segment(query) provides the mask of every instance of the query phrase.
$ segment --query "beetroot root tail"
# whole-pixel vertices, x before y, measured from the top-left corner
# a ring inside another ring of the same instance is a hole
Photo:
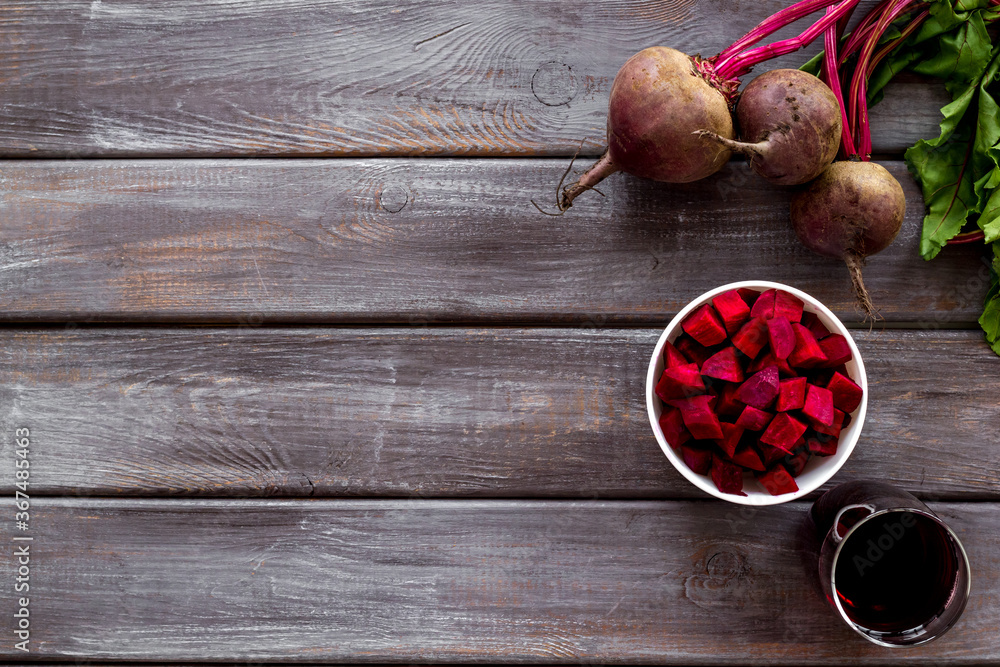
[[[590,190],[596,190],[595,186],[610,175],[619,171],[619,167],[611,159],[609,151],[606,151],[598,161],[591,167],[574,183],[566,187],[559,198],[558,207],[561,212],[570,208],[577,197],[584,192]]]
[[[759,144],[748,143],[729,139],[711,131],[703,130],[699,130],[694,133],[703,139],[711,140],[719,144],[733,152],[744,155],[752,159],[763,157],[763,152]]]
[[[869,293],[863,281],[862,268],[864,264],[864,257],[853,251],[849,251],[844,258],[851,275],[852,286],[858,303],[865,315],[865,319],[869,319],[873,321],[881,319],[873,303]]]

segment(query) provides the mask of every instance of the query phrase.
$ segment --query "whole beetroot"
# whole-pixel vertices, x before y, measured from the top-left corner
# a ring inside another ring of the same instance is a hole
[[[852,283],[860,305],[868,317],[875,318],[876,312],[862,278],[862,268],[865,258],[887,248],[898,235],[906,211],[905,195],[899,182],[882,166],[872,162],[856,161],[840,161],[832,164],[806,189],[793,197],[791,203],[791,221],[798,237],[805,246],[821,255],[844,260],[851,272]]]
[[[726,148],[746,156],[753,170],[768,181],[781,185],[794,185],[806,183],[818,177],[835,159],[840,146],[842,129],[841,108],[832,90],[818,78],[808,73],[792,69],[778,69],[763,73],[745,87],[736,108],[743,141],[736,141],[708,132],[703,133]]]
[[[650,47],[632,56],[618,72],[611,88],[607,126],[608,149],[598,162],[563,193],[559,209],[569,208],[576,197],[613,173],[620,171],[663,182],[684,183],[704,178],[718,171],[731,157],[730,149],[696,135],[697,130],[706,130],[729,140],[735,137],[732,117],[726,97],[702,75],[694,58],[674,49],[663,47]]]

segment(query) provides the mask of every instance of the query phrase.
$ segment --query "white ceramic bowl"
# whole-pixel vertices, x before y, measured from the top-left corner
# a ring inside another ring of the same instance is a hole
[[[867,378],[861,356],[850,333],[838,318],[821,303],[806,293],[783,284],[763,281],[743,281],[722,286],[705,293],[690,303],[675,316],[660,336],[652,355],[646,381],[646,401],[653,432],[664,454],[679,472],[699,489],[713,496],[737,504],[759,506],[779,504],[797,499],[815,490],[827,481],[841,468],[853,451],[861,433],[866,413],[868,398]],[[823,324],[832,332],[842,334],[848,341],[853,357],[846,365],[850,376],[864,391],[862,402],[853,413],[849,426],[841,432],[836,455],[826,457],[812,456],[804,470],[796,479],[799,491],[772,497],[751,475],[744,475],[744,497],[720,492],[709,476],[694,473],[666,440],[658,422],[664,405],[655,394],[654,389],[664,369],[663,350],[666,341],[674,342],[682,332],[681,323],[691,312],[721,293],[737,288],[749,288],[758,291],[774,288],[793,294],[802,300],[806,311],[815,313]]]

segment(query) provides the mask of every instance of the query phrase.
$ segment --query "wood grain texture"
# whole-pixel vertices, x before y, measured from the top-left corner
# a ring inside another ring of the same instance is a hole
[[[16,428],[29,427],[33,438],[31,485],[35,494],[269,496],[325,496],[635,498],[705,497],[671,467],[652,436],[644,400],[645,373],[659,330],[499,329],[111,329],[89,328],[74,330],[6,330],[0,333],[0,489],[13,494],[14,462],[10,439]],[[1000,363],[976,331],[856,331],[871,386],[868,418],[857,449],[834,481],[873,478],[891,481],[923,497],[935,499],[1000,499],[1000,454],[995,439],[1000,410],[994,395]]]
[[[1000,548],[1000,508],[995,503],[933,505],[969,550],[974,592],[964,616],[949,634],[931,645],[899,652],[881,649],[852,634],[818,594],[804,521],[808,504],[793,503],[744,514],[723,502],[283,501],[130,501],[38,500],[33,507],[30,597],[34,657],[59,659],[449,662],[537,663],[780,664],[985,664],[1000,661]],[[14,581],[13,565],[5,558],[0,567],[4,581]],[[15,601],[5,595],[2,614],[11,618]],[[0,656],[20,658],[5,641]]]
[[[787,283],[815,295],[848,322],[860,320],[843,263],[815,256],[799,244],[788,222],[788,190],[773,188],[736,163],[704,182],[673,187],[618,174],[602,186],[607,196],[585,196],[563,217],[542,216],[530,201],[548,202],[567,163],[563,160],[386,160],[239,160],[19,161],[0,164],[0,216],[0,323],[59,322],[226,323],[230,324],[487,322],[491,323],[660,324],[702,292],[735,280],[766,279]],[[988,266],[979,246],[949,248],[930,264],[918,258],[918,245],[923,206],[921,195],[901,162],[884,163],[905,187],[909,205],[903,232],[889,249],[870,259],[865,279],[886,320],[939,326],[973,324],[979,316],[988,283]]]
[[[469,3],[456,0],[178,0],[167,5],[127,0],[38,0],[28,3],[0,2],[0,155],[7,157],[324,155],[328,156],[501,155],[570,155],[585,138],[585,154],[601,151],[610,84],[622,63],[640,48],[661,44],[704,55],[715,54],[765,17],[788,4],[785,0],[604,0],[571,4],[561,0]],[[872,111],[876,153],[898,153],[921,137],[935,136],[945,91],[902,84],[889,90],[890,105]],[[800,66],[816,48],[775,61],[774,66]],[[777,37],[794,35],[799,29],[788,28]],[[874,3],[864,1],[858,15]]]

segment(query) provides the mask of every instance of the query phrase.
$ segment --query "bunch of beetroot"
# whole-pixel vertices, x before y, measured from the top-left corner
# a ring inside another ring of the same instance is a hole
[[[889,246],[899,232],[905,212],[903,188],[887,170],[870,161],[871,144],[867,118],[866,82],[889,48],[875,49],[894,20],[919,3],[915,0],[881,0],[842,46],[842,34],[859,0],[801,0],[770,17],[714,57],[691,56],[666,47],[650,47],[629,58],[617,75],[611,89],[607,126],[607,152],[575,182],[557,194],[557,208],[561,214],[581,195],[618,171],[663,182],[684,183],[704,178],[720,170],[735,152],[746,155],[754,172],[778,185],[811,185],[793,197],[791,223],[801,242],[816,253],[846,262],[857,299],[867,318],[877,314],[861,275],[865,259]],[[823,34],[826,48],[822,80],[803,71],[782,69],[763,73],[739,93],[740,78],[760,63],[803,47]],[[827,12],[800,35],[763,46],[754,46],[777,30],[822,9]]]
[[[680,326],[684,333],[664,348],[665,368],[654,391],[664,404],[659,424],[665,438],[694,473],[709,475],[721,492],[743,495],[743,472],[752,473],[772,496],[798,491],[795,479],[813,456],[829,456],[836,453],[841,430],[847,426],[863,398],[862,388],[850,378],[845,364],[853,357],[845,337],[830,332],[813,313],[804,311],[803,302],[792,294],[779,290],[756,291],[742,288],[720,294],[687,317]]]

